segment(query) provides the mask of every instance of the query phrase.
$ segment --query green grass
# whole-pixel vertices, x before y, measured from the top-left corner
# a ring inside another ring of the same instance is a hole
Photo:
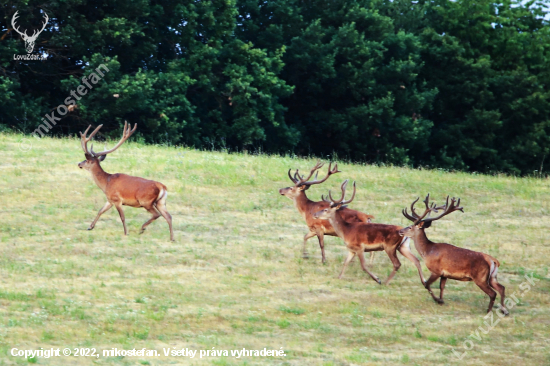
[[[347,178],[358,181],[357,197],[350,207],[375,215],[375,222],[406,225],[401,209],[428,192],[440,203],[447,194],[461,197],[465,213],[455,213],[435,223],[427,234],[431,239],[493,254],[500,262],[499,279],[509,295],[517,291],[526,274],[534,272],[539,280],[516,307],[459,361],[452,352],[463,353],[463,343],[482,324],[489,298],[472,283],[447,281],[444,306],[436,305],[420,283],[414,265],[399,255],[402,266],[390,286],[379,286],[360,270],[357,260],[350,264],[342,280],[336,279],[347,252],[339,238],[325,237],[328,263],[322,266],[317,241],[309,240],[310,259],[301,259],[302,238],[307,228],[291,202],[276,191],[290,184],[286,172],[289,168],[307,170],[315,161],[284,157],[204,152],[183,148],[148,146],[130,142],[108,157],[102,165],[110,173],[122,172],[160,181],[169,188],[167,206],[174,219],[176,242],[170,242],[167,224],[161,217],[139,236],[140,227],[150,216],[145,210],[125,207],[129,235],[125,238],[117,212],[113,209],[103,215],[92,232],[86,229],[106,200],[87,172],[76,167],[83,158],[78,139],[32,139],[31,151],[19,150],[21,135],[0,134],[0,217],[0,365],[24,364],[29,362],[10,355],[11,348],[23,349],[92,347],[98,350],[156,348],[162,355],[162,347],[201,349],[285,349],[286,358],[248,357],[214,357],[191,360],[179,357],[101,357],[92,361],[103,365],[168,364],[212,365],[442,365],[482,364],[491,365],[541,365],[550,363],[550,271],[550,180],[482,175],[339,163],[341,173],[307,192],[315,200]],[[89,365],[92,359],[64,357],[32,360],[44,365]],[[378,252],[372,271],[384,279],[393,267],[385,253]]]

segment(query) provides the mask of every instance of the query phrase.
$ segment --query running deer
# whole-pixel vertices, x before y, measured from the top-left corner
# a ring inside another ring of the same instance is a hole
[[[426,207],[424,214],[418,215],[413,208],[419,197],[411,205],[411,215],[404,208],[403,215],[414,224],[401,230],[399,234],[407,238],[412,238],[416,248],[424,260],[427,267],[432,274],[424,285],[434,300],[439,304],[444,304],[443,297],[444,287],[448,278],[460,281],[473,281],[491,298],[487,313],[492,310],[496,295],[495,289],[501,296],[501,312],[506,315],[510,314],[504,305],[505,293],[505,287],[498,283],[497,274],[500,264],[498,260],[487,254],[458,247],[445,243],[434,243],[427,238],[424,230],[430,227],[431,223],[455,211],[463,211],[463,207],[460,207],[460,199],[452,198],[449,205],[449,196],[447,196],[446,205],[437,207],[434,202],[430,207],[428,194],[424,201]],[[429,286],[440,277],[440,298],[436,297]],[[436,213],[440,210],[444,210],[438,217],[429,217],[432,212]]]
[[[306,195],[305,191],[312,185],[323,183],[333,174],[339,173],[337,163],[332,170],[330,162],[328,172],[325,178],[317,180],[318,170],[325,164],[318,162],[311,170],[308,177],[300,176],[298,169],[292,177],[291,170],[288,171],[288,176],[295,186],[280,189],[279,193],[294,201],[296,207],[305,220],[310,231],[304,236],[303,249],[303,257],[308,259],[307,246],[307,240],[315,236],[318,238],[322,256],[322,263],[326,262],[324,247],[324,235],[337,236],[337,235],[329,221],[312,218],[314,213],[329,206],[327,202],[321,201],[312,201]],[[346,209],[341,211],[341,214],[347,222],[370,222],[374,217],[355,210]],[[313,181],[308,180],[316,173],[315,177]],[[373,252],[370,261],[372,265],[374,256]]]
[[[79,167],[90,171],[94,180],[97,185],[105,194],[107,198],[107,202],[90,225],[88,230],[92,230],[102,214],[108,210],[114,205],[118,211],[124,228],[124,234],[127,235],[127,228],[124,213],[122,209],[123,205],[139,208],[140,206],[144,208],[154,216],[151,219],[144,223],[140,233],[143,233],[147,226],[162,215],[168,223],[170,231],[170,240],[174,241],[174,236],[172,226],[172,218],[166,207],[167,189],[164,184],[154,181],[119,173],[115,174],[110,174],[104,171],[100,165],[107,155],[120,147],[136,130],[137,124],[131,130],[126,121],[121,140],[116,144],[114,148],[97,153],[93,151],[93,146],[88,150],[87,144],[103,125],[99,125],[87,138],[87,134],[92,125],[88,127],[84,133],[80,132],[82,148],[85,154],[86,159],[78,164]]]
[[[363,252],[368,251],[372,252],[384,250],[392,262],[394,268],[385,282],[386,286],[392,280],[401,265],[396,253],[398,251],[415,265],[419,273],[421,281],[424,285],[425,281],[419,261],[412,253],[410,249],[410,240],[408,237],[402,238],[399,231],[403,228],[399,226],[371,223],[366,223],[346,222],[342,217],[341,212],[346,209],[346,205],[353,201],[356,193],[356,186],[354,181],[352,198],[345,200],[346,188],[349,180],[345,180],[341,186],[342,195],[340,199],[336,200],[332,198],[330,190],[328,198],[322,197],[329,205],[329,206],[315,213],[314,218],[329,220],[338,236],[344,241],[349,252],[341,272],[338,278],[342,277],[347,266],[353,258],[358,255],[362,269],[372,277],[376,282],[381,283],[380,279],[374,274],[367,269]]]

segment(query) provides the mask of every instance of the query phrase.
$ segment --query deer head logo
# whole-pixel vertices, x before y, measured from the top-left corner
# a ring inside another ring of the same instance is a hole
[[[44,13],[45,21],[42,27],[39,31],[35,30],[32,35],[33,36],[28,36],[26,33],[27,29],[23,34],[16,26],[16,20],[18,17],[18,11],[16,11],[12,18],[12,26],[15,31],[21,35],[25,43],[25,47],[28,53],[32,52],[34,48],[35,42],[40,33],[44,30],[46,25],[47,25],[49,19],[46,13]]]

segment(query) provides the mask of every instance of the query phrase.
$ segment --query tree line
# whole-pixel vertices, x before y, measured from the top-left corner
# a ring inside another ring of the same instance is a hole
[[[0,4],[0,129],[34,133],[42,120],[83,83],[83,78],[101,65],[110,71],[69,109],[49,132],[53,135],[73,134],[91,124],[103,124],[103,137],[119,136],[125,120],[139,125],[139,140],[152,143],[183,144],[200,148],[240,150],[257,148],[267,152],[336,157],[362,162],[435,167],[458,170],[520,174],[541,174],[550,158],[550,26],[544,2],[531,1],[445,0],[280,0],[274,1],[242,0],[179,1],[163,0],[116,0],[109,2],[78,0],[55,1],[17,0]],[[17,10],[19,29],[39,29],[45,12],[50,20],[37,39],[33,53],[47,56],[45,61],[25,60],[13,56],[26,54],[25,44],[11,24]]]

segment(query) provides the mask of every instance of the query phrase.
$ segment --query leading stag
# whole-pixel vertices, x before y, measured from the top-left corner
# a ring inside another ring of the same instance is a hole
[[[408,220],[413,221],[413,225],[400,230],[399,234],[413,239],[415,247],[422,257],[431,273],[430,277],[424,285],[436,303],[444,304],[443,297],[444,288],[447,278],[462,281],[472,281],[490,297],[490,301],[487,313],[491,311],[496,297],[495,289],[501,295],[501,312],[506,315],[510,314],[504,305],[505,293],[505,287],[498,283],[497,274],[500,264],[498,260],[487,254],[458,247],[445,243],[434,243],[427,238],[424,230],[430,227],[432,222],[441,218],[455,211],[463,211],[459,199],[452,198],[449,205],[449,195],[444,206],[436,207],[435,203],[429,206],[429,193],[424,201],[426,208],[422,215],[418,215],[414,209],[414,205],[419,199],[418,197],[411,205],[411,215],[404,209],[403,214]],[[440,277],[440,298],[436,298],[429,286]],[[444,210],[439,216],[430,218],[431,211],[436,213],[440,210]]]
[[[341,187],[342,195],[340,199],[334,200],[331,195],[330,190],[328,199],[323,198],[330,206],[314,214],[314,218],[329,220],[338,235],[345,243],[349,252],[339,277],[342,277],[347,266],[356,255],[358,255],[362,269],[370,275],[376,282],[381,283],[380,279],[368,270],[365,264],[363,251],[380,251],[384,250],[392,262],[394,268],[384,284],[388,284],[395,275],[401,265],[396,253],[398,251],[408,259],[416,266],[423,284],[425,283],[420,264],[418,259],[414,256],[410,250],[410,242],[409,238],[402,238],[399,234],[400,226],[371,223],[366,223],[346,222],[340,214],[354,198],[356,193],[356,186],[354,182],[353,187],[353,192],[352,197],[348,200],[344,201],[348,179],[342,183]]]
[[[168,223],[170,231],[170,240],[174,241],[174,236],[172,226],[172,218],[166,208],[167,189],[164,184],[154,181],[119,173],[115,174],[110,174],[104,171],[100,165],[107,155],[121,146],[136,130],[137,124],[131,130],[126,121],[122,138],[114,148],[97,153],[93,151],[93,144],[88,151],[87,144],[103,125],[99,125],[88,137],[86,136],[91,126],[88,127],[84,133],[80,132],[81,140],[81,146],[84,151],[86,159],[78,164],[79,167],[90,171],[95,182],[98,186],[105,194],[108,201],[100,211],[88,229],[89,231],[93,229],[100,216],[114,205],[118,211],[124,228],[124,234],[127,235],[127,230],[124,213],[122,209],[123,205],[134,207],[142,207],[152,214],[152,218],[142,225],[141,234],[148,225],[162,215]]]
[[[306,178],[300,175],[297,169],[293,177],[289,168],[288,175],[294,186],[279,189],[279,193],[293,201],[296,207],[305,220],[310,231],[304,236],[303,249],[303,257],[308,259],[308,254],[306,250],[307,240],[317,235],[322,255],[322,263],[326,262],[324,247],[324,235],[337,236],[332,226],[328,220],[322,220],[313,218],[314,213],[329,206],[325,201],[312,201],[306,196],[305,192],[310,186],[322,183],[328,179],[331,175],[339,172],[337,165],[331,170],[331,162],[326,177],[317,181],[317,173],[313,181],[308,180],[325,164],[318,162],[311,170],[309,176]],[[370,222],[374,217],[355,210],[345,209],[340,213],[347,222]],[[371,254],[371,263],[372,264],[374,253]]]

